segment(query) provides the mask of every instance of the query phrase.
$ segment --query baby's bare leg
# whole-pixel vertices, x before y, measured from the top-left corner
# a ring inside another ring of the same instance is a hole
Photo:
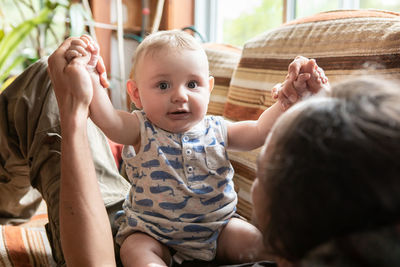
[[[171,260],[171,256],[168,248],[163,244],[159,242],[150,236],[143,233],[138,232],[129,236],[122,244],[120,251],[120,255],[123,266],[157,267],[166,266],[170,264]]]
[[[274,260],[273,256],[267,252],[264,246],[261,232],[256,227],[249,223],[240,219],[232,218],[222,230],[218,239],[217,248],[217,260],[218,260],[224,263],[241,263],[258,261],[263,260]]]

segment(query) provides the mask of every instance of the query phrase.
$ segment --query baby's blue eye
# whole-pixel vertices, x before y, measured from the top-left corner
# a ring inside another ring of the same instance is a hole
[[[197,82],[195,81],[190,81],[187,86],[192,89],[193,89],[197,87]]]
[[[158,86],[161,90],[165,90],[169,88],[170,87],[168,83],[166,82],[162,82],[158,84]]]

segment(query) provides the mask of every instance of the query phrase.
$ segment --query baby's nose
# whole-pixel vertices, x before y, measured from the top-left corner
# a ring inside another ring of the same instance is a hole
[[[184,86],[180,86],[176,88],[173,91],[171,99],[173,103],[180,102],[187,102],[188,100],[187,91],[185,87]]]

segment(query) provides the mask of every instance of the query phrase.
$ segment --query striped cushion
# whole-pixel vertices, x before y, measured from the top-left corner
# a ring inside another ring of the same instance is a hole
[[[212,43],[205,43],[204,47],[208,58],[210,70],[210,74],[214,77],[215,81],[215,85],[210,97],[210,102],[208,108],[208,114],[213,115],[222,115],[227,98],[229,86],[233,72],[237,65],[240,59],[241,52],[241,48],[234,47],[229,45]]]
[[[45,203],[43,202],[37,213],[26,223],[17,226],[9,225],[0,225],[0,266],[9,267],[16,266],[14,267],[25,266],[27,267],[32,266],[56,266],[56,265],[52,257],[50,244],[47,238],[46,231],[44,225],[48,222]]]
[[[378,74],[392,78],[400,78],[400,13],[371,10],[359,10],[345,11],[322,12],[313,16],[293,21],[255,37],[245,44],[239,64],[232,78],[227,102],[224,108],[223,116],[233,121],[252,119],[257,119],[264,110],[273,104],[271,97],[271,88],[277,83],[283,81],[287,73],[288,64],[298,55],[316,59],[318,65],[324,69],[327,76],[332,84],[338,81],[348,78],[353,75]],[[236,172],[235,180],[239,196],[238,210],[243,215],[249,218],[251,211],[249,186],[255,177],[255,160],[258,150],[245,153],[229,153]]]
[[[318,64],[324,69],[331,83],[355,75],[372,73],[377,74],[400,76],[399,68],[400,62],[400,13],[371,10],[354,10],[352,11],[334,11],[322,13],[309,17],[291,22],[256,37],[245,44],[238,68],[233,76],[227,102],[223,115],[233,120],[256,119],[268,107],[273,103],[270,97],[270,89],[277,83],[283,81],[287,72],[288,65],[297,54],[316,59]]]

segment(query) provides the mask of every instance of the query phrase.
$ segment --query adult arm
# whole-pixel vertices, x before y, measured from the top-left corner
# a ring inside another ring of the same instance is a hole
[[[91,80],[85,66],[86,57],[75,59],[68,65],[63,55],[70,44],[72,38],[66,40],[49,58],[49,65],[48,69],[53,85],[59,107],[62,137],[61,150],[60,213],[60,233],[63,252],[68,266],[115,266],[113,243],[111,229],[107,214],[98,185],[94,166],[87,138],[87,120],[90,102],[93,94]]]

